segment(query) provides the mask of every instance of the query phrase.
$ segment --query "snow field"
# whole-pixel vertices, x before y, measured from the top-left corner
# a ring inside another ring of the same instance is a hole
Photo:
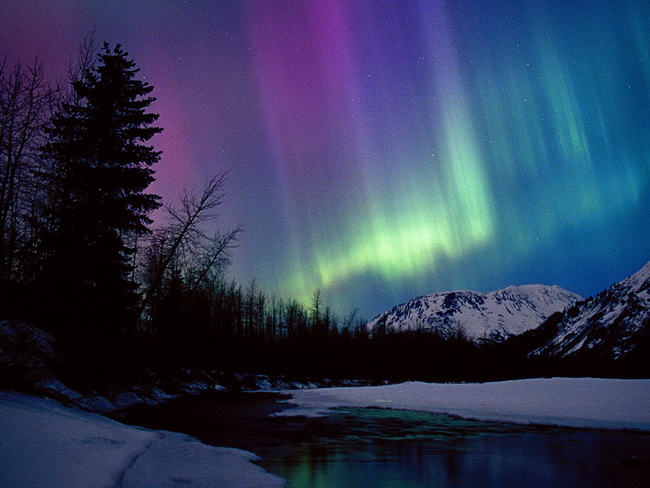
[[[650,380],[631,380],[580,378],[553,378],[518,380],[478,384],[437,384],[413,382],[385,386],[354,388],[333,388],[310,390],[293,390],[286,392],[294,397],[288,402],[297,406],[277,414],[283,416],[319,416],[327,414],[327,409],[339,407],[377,407],[448,414],[470,419],[515,423],[590,428],[650,430]]]
[[[168,488],[183,486],[193,488],[276,488],[285,486],[284,481],[250,462],[257,459],[254,454],[237,449],[210,447],[186,435],[127,426],[99,415],[70,409],[52,401],[15,393],[0,393],[0,485],[4,488]]]

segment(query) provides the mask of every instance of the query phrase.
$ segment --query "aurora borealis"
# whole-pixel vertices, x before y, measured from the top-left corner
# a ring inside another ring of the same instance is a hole
[[[234,255],[231,274],[244,284],[254,278],[266,292],[308,300],[316,288],[339,314],[355,308],[368,317],[414,296],[452,289],[485,291],[523,283],[556,284],[588,297],[639,269],[650,257],[650,4],[644,0],[487,1],[395,0],[282,0],[158,2],[154,1],[0,0],[0,55],[11,61],[41,55],[53,80],[62,77],[81,40],[95,30],[97,40],[123,44],[153,87],[163,133],[153,141],[163,153],[153,190],[171,199],[185,186],[199,185],[217,171],[230,170],[228,199],[220,221],[224,228],[244,227],[241,245]]]

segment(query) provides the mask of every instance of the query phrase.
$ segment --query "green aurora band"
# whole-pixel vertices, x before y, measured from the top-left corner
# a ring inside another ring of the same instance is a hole
[[[341,316],[356,308],[367,318],[415,296],[453,289],[488,291],[525,283],[556,284],[587,297],[636,271],[650,259],[650,7],[649,0],[278,0],[199,2],[60,0],[53,2],[4,2],[0,24],[0,53],[10,62],[41,56],[52,79],[65,76],[66,64],[83,38],[95,29],[97,40],[123,44],[153,87],[162,132],[152,143],[163,152],[152,190],[171,202],[186,187],[199,187],[216,172],[229,170],[228,195],[215,230],[243,227],[241,247],[234,252],[229,275],[245,287],[254,278],[258,289],[285,299],[298,298],[307,304],[318,288],[325,303]]]
[[[435,291],[438,286],[507,286],[488,276],[493,266],[467,264],[477,257],[512,268],[544,249],[577,244],[562,241],[564,232],[574,232],[603,222],[647,214],[638,207],[647,200],[650,145],[648,118],[649,100],[648,9],[630,1],[624,9],[599,2],[573,2],[575,10],[548,3],[545,9],[509,5],[506,12],[487,5],[472,11],[468,2],[445,8],[441,2],[420,1],[410,6],[376,7],[362,1],[313,17],[319,22],[344,23],[345,41],[324,55],[339,56],[341,50],[349,49],[353,73],[338,81],[334,97],[356,101],[335,117],[357,120],[336,125],[336,137],[352,139],[346,158],[355,180],[342,176],[338,186],[306,175],[312,162],[292,159],[291,153],[315,153],[323,149],[307,137],[297,142],[290,133],[280,138],[277,162],[285,172],[287,218],[292,224],[292,272],[277,271],[279,287],[307,302],[315,289],[322,289],[338,308],[357,306],[351,298],[372,301],[372,292],[358,292],[358,286],[395,291],[392,300]],[[295,79],[261,80],[288,99],[303,79],[297,73]],[[285,68],[317,69],[320,57],[286,61]],[[268,102],[270,120],[291,117],[281,102]],[[274,35],[301,38],[295,30],[314,26],[288,23]],[[383,69],[377,82],[363,60],[370,57]],[[376,15],[357,31],[356,18],[368,9]],[[333,142],[331,153],[322,157],[323,165],[340,157]],[[392,37],[382,37],[380,22],[391,23]],[[406,107],[393,113],[379,109],[396,103]],[[335,163],[327,170],[321,178],[337,178]],[[594,242],[595,255],[607,252],[607,238],[602,249]],[[407,83],[400,84],[400,70],[410,73]],[[592,249],[585,241],[577,246]],[[326,38],[312,40],[326,45]]]

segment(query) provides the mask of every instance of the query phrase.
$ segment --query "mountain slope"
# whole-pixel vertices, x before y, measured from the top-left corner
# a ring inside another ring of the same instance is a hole
[[[650,261],[640,271],[622,281],[613,285],[608,289],[564,311],[560,317],[555,317],[539,329],[554,330],[552,338],[532,352],[530,356],[548,356],[562,358],[588,356],[614,360],[625,358],[634,353],[642,343],[647,347],[650,336]]]
[[[420,330],[434,331],[445,337],[450,337],[462,331],[470,339],[501,339],[537,327],[548,317],[582,299],[580,296],[556,286],[533,285],[515,286],[489,293],[481,293],[469,291],[459,291],[440,293],[419,297],[397,306],[381,314],[368,323],[368,329],[375,332],[380,330],[393,331]]]

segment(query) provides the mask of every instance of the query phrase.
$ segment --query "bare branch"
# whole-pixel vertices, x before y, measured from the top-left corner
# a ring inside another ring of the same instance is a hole
[[[227,172],[216,175],[205,184],[200,194],[193,190],[184,190],[177,206],[167,205],[163,207],[167,213],[170,224],[154,233],[156,241],[152,241],[150,251],[147,256],[147,279],[148,285],[143,302],[143,311],[149,304],[154,294],[159,294],[166,276],[172,270],[182,270],[190,290],[194,292],[211,273],[220,273],[228,263],[231,251],[236,245],[237,238],[241,230],[237,228],[224,234],[217,234],[211,237],[205,232],[206,224],[217,219],[216,208],[223,203],[225,195],[224,186],[226,182]]]

